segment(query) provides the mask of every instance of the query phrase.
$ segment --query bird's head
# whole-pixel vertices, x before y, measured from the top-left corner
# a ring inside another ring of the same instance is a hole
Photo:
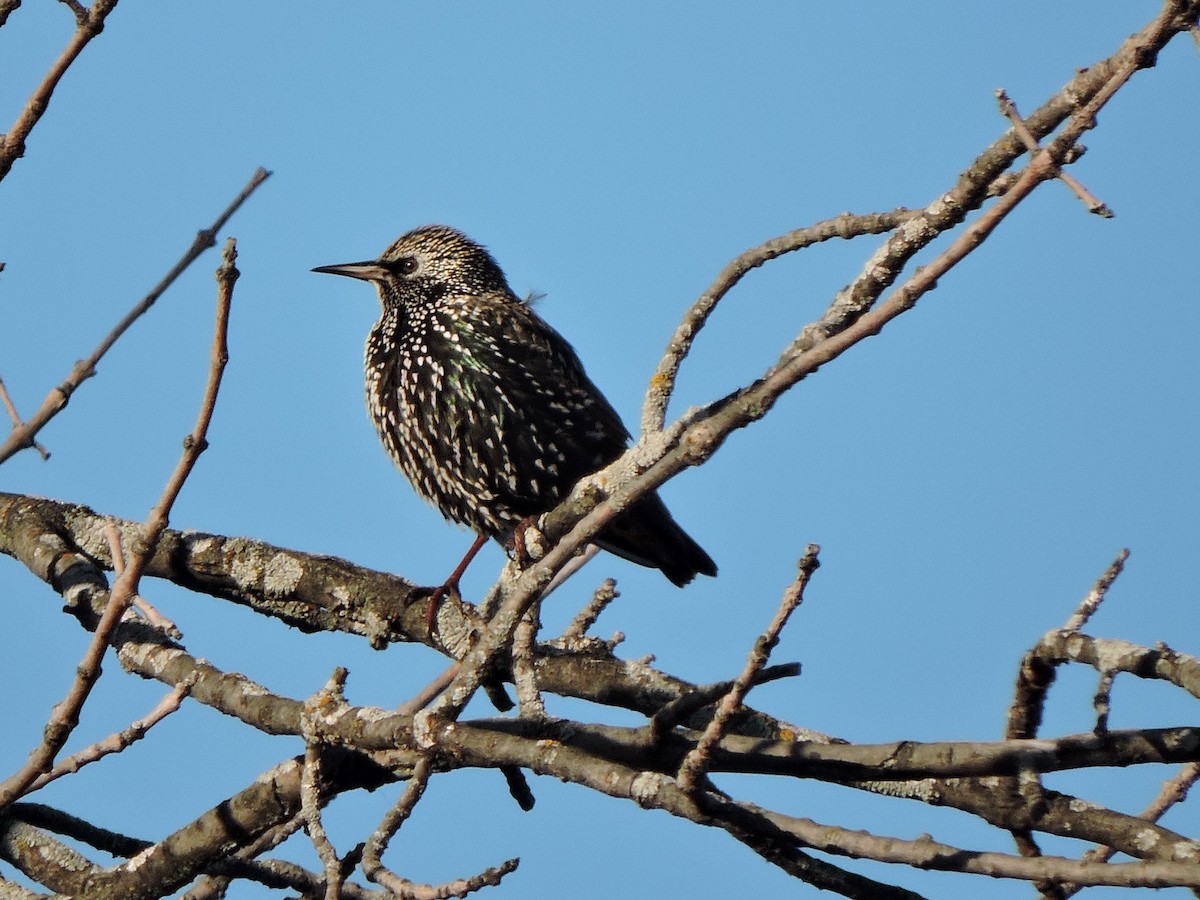
[[[378,259],[344,264],[317,267],[311,271],[347,276],[375,283],[385,305],[412,302],[433,303],[446,294],[498,294],[511,296],[504,274],[487,250],[455,229],[441,225],[428,225],[413,230],[399,237]]]

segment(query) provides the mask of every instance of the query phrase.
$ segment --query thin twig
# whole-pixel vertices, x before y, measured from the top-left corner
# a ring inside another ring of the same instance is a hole
[[[159,630],[177,640],[182,638],[182,633],[175,623],[162,614],[139,593],[134,595],[132,602],[134,606],[143,617]],[[113,518],[109,517],[105,527],[105,535],[108,540],[114,573],[119,577],[125,571],[125,556],[121,541],[120,533]]]
[[[557,572],[542,592],[540,599],[544,600],[590,561],[598,555],[600,548],[595,544],[587,544],[562,567]]]
[[[76,9],[77,28],[64,49],[31,95],[9,131],[0,138],[0,180],[7,176],[16,160],[24,155],[26,139],[47,109],[52,95],[62,77],[89,42],[103,30],[106,18],[116,6],[117,0],[94,0],[90,8],[81,13]]]
[[[320,745],[316,740],[306,741],[305,758],[301,787],[301,797],[306,831],[322,862],[325,878],[325,900],[339,900],[342,880],[342,862],[323,826],[320,809],[321,758]]]
[[[189,694],[196,680],[196,673],[192,673],[166,694],[146,716],[131,723],[127,728],[59,761],[50,771],[38,777],[29,787],[29,793],[38,790],[48,783],[61,777],[76,772],[83,767],[106,756],[117,753],[145,737],[148,731],[168,716],[180,709],[183,701]]]
[[[347,672],[343,667],[337,667],[325,686],[304,702],[300,723],[305,745],[305,755],[300,788],[301,810],[305,829],[322,862],[325,875],[325,900],[339,900],[344,876],[343,860],[339,856],[324,828],[321,813],[323,802],[322,752],[325,742],[322,724],[330,710],[345,706],[344,689]]]
[[[381,858],[390,841],[407,819],[423,795],[432,771],[432,757],[425,756],[419,760],[400,799],[389,811],[364,845],[362,857],[362,871],[369,880],[389,890],[398,898],[409,900],[438,900],[449,897],[460,897],[484,887],[497,885],[504,876],[518,867],[519,859],[509,859],[499,866],[467,879],[461,879],[441,885],[420,884],[404,878],[384,865]]]
[[[74,391],[87,379],[96,374],[96,366],[109,349],[141,315],[145,313],[184,271],[206,250],[215,245],[215,235],[253,192],[270,174],[267,170],[260,168],[235,199],[218,217],[209,228],[198,232],[191,246],[175,265],[141,301],[135,305],[101,342],[89,357],[76,363],[71,372],[63,382],[51,390],[33,416],[22,426],[14,429],[0,447],[0,464],[17,452],[31,446],[39,430],[66,406]]]
[[[413,696],[398,706],[396,712],[402,715],[411,715],[426,707],[450,684],[458,670],[460,663],[454,662],[446,669]]]
[[[432,757],[423,755],[418,761],[399,800],[388,812],[367,840],[363,849],[361,866],[364,874],[369,880],[395,891],[395,882],[402,880],[383,865],[381,858],[389,843],[407,819],[423,795],[432,772]]]
[[[487,886],[497,885],[503,877],[518,867],[519,859],[509,859],[499,866],[467,879],[460,879],[440,885],[419,884],[401,876],[384,865],[381,858],[391,840],[410,815],[424,793],[433,769],[432,756],[423,756],[416,764],[405,790],[398,801],[388,812],[363,847],[361,864],[364,875],[371,881],[387,889],[397,897],[412,900],[437,900],[448,897],[461,897]]]
[[[1001,113],[1013,123],[1014,130],[1031,154],[1037,152],[1040,148],[1039,143],[1019,113],[1015,104],[1003,89],[998,89],[996,93]],[[1104,218],[1112,218],[1114,214],[1111,208],[1097,198],[1070,174],[1060,167],[1056,166],[1056,177],[1069,187],[1091,212]]]
[[[1062,630],[1070,632],[1079,632],[1098,609],[1105,598],[1109,589],[1121,573],[1130,553],[1129,548],[1123,548],[1118,553],[1111,564],[1099,578],[1064,625]]]
[[[127,563],[124,572],[115,579],[107,605],[96,626],[90,643],[66,697],[54,708],[40,743],[22,767],[0,785],[0,811],[25,793],[36,778],[51,769],[55,758],[78,723],[79,712],[100,675],[102,661],[109,639],[137,593],[140,578],[169,522],[169,513],[206,443],[206,436],[215,405],[225,365],[228,359],[227,332],[233,285],[237,277],[235,244],[231,238],[226,245],[223,264],[217,271],[218,289],[216,322],[208,380],[195,426],[184,442],[183,452],[158,501],[149,514],[142,537]]]
[[[665,705],[654,714],[646,725],[649,742],[656,743],[663,739],[674,727],[705,707],[728,695],[735,685],[734,679],[699,686]],[[801,670],[799,663],[788,663],[760,669],[753,677],[753,687],[781,679],[798,676]]]
[[[598,587],[590,601],[574,618],[564,631],[559,639],[563,646],[571,646],[581,641],[607,606],[620,595],[616,588],[616,581],[609,577]]]
[[[813,573],[819,565],[819,545],[809,544],[798,564],[798,575],[785,592],[774,618],[756,642],[741,673],[719,703],[712,719],[694,748],[688,752],[679,769],[677,779],[684,791],[695,791],[704,779],[713,749],[723,736],[730,719],[736,713],[758,674],[766,664],[783,628],[794,611],[803,601],[804,591]]]
[[[0,378],[0,398],[9,416],[11,422],[14,429],[22,428],[25,424],[19,415],[4,383],[2,378]],[[31,445],[39,454],[44,461],[50,459],[50,454],[43,445],[34,440]]]
[[[670,340],[650,383],[643,403],[641,427],[643,434],[649,434],[662,429],[680,365],[689,353],[697,335],[707,322],[717,305],[748,272],[777,257],[838,237],[847,239],[862,235],[887,232],[920,214],[919,210],[898,209],[893,211],[860,215],[844,214],[788,233],[743,252],[724,267],[715,280],[688,310]]]

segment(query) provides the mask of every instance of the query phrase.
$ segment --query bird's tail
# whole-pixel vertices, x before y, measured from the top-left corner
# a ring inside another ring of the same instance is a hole
[[[717,575],[717,566],[709,556],[675,521],[656,492],[641,499],[617,518],[595,539],[601,548],[637,564],[658,569],[676,586],[683,587],[698,574],[713,576]]]

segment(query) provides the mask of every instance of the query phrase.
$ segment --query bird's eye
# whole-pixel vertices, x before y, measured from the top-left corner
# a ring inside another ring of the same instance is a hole
[[[404,275],[412,275],[418,268],[418,262],[415,257],[407,256],[399,259],[392,263],[390,267],[399,274]]]

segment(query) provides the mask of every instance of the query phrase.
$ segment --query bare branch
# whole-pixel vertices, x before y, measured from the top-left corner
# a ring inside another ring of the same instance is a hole
[[[66,46],[30,97],[16,120],[7,133],[0,138],[0,180],[7,176],[16,160],[25,154],[25,140],[47,109],[52,95],[60,80],[88,43],[103,30],[106,18],[116,6],[117,0],[94,0],[89,10],[81,10],[76,3],[72,8],[76,12],[77,28]],[[14,7],[9,7],[3,11],[4,20]]]
[[[326,900],[339,900],[344,876],[343,863],[327,834],[321,818],[321,809],[324,804],[322,768],[322,755],[326,740],[324,723],[331,710],[345,707],[344,687],[348,670],[338,667],[325,686],[305,702],[300,720],[301,732],[305,742],[305,752],[300,785],[301,813],[306,831],[324,867]]]
[[[54,759],[78,723],[78,716],[100,674],[102,659],[115,629],[136,594],[142,573],[168,523],[170,510],[206,443],[206,437],[227,357],[227,330],[233,283],[237,276],[234,264],[236,254],[232,241],[226,246],[225,261],[218,273],[219,286],[216,324],[209,377],[195,427],[185,442],[183,453],[158,502],[151,510],[142,539],[124,571],[117,579],[67,696],[55,707],[39,744],[22,767],[0,785],[0,811],[24,794],[38,777],[49,771]]]
[[[404,879],[382,865],[381,858],[389,843],[407,819],[423,795],[432,771],[432,759],[428,756],[422,756],[416,765],[400,798],[369,837],[363,849],[361,866],[365,875],[370,881],[382,885],[396,894],[412,884]]]
[[[328,837],[321,820],[320,783],[321,779],[320,756],[320,745],[314,740],[307,740],[301,786],[301,799],[306,831],[321,860],[324,870],[326,900],[340,900],[342,881],[342,862]]]
[[[782,670],[762,667],[811,570],[797,579],[795,600],[760,639],[740,678],[717,689],[674,679],[645,662],[619,660],[603,642],[582,639],[607,599],[601,591],[559,642],[537,643],[537,603],[596,534],[638,498],[683,469],[707,461],[732,431],[760,419],[788,389],[907,310],[995,229],[1023,198],[1079,156],[1079,139],[1107,99],[1170,38],[1193,24],[1179,19],[1198,7],[1168,1],[1158,19],[1108,59],[1089,69],[1026,121],[1013,109],[1014,126],[926,209],[882,215],[876,224],[888,235],[861,273],[755,382],[666,426],[666,412],[678,370],[712,308],[756,262],[733,263],[682,323],[646,395],[642,439],[623,459],[584,482],[563,506],[543,517],[545,557],[522,572],[509,566],[483,612],[455,596],[437,611],[438,629],[430,636],[421,599],[405,582],[332,560],[239,539],[159,531],[148,549],[145,530],[126,522],[111,547],[96,539],[92,512],[32,498],[0,495],[0,551],[15,556],[64,597],[85,626],[114,603],[103,572],[109,558],[119,571],[123,544],[135,552],[115,582],[125,584],[135,562],[190,589],[241,602],[304,627],[362,634],[376,647],[397,640],[421,641],[457,661],[429,710],[410,702],[401,714],[348,704],[339,696],[303,704],[201,661],[131,616],[116,624],[109,639],[131,671],[174,685],[193,677],[195,698],[270,734],[302,734],[308,766],[286,765],[264,777],[271,789],[261,794],[249,789],[106,873],[89,867],[69,892],[86,895],[140,896],[130,888],[178,889],[204,872],[227,878],[267,876],[269,863],[237,858],[303,817],[319,838],[322,804],[343,791],[412,778],[390,823],[382,825],[368,866],[404,896],[441,896],[499,880],[501,869],[441,886],[417,885],[383,869],[382,849],[412,808],[431,773],[468,767],[500,769],[516,796],[529,793],[522,772],[534,772],[720,828],[795,878],[854,897],[910,897],[901,889],[856,876],[810,854],[809,849],[923,867],[1030,880],[1039,885],[1079,878],[1080,884],[1191,884],[1198,845],[1166,829],[1041,787],[1038,773],[1088,767],[1200,762],[1200,733],[1193,727],[1108,731],[1108,689],[1117,671],[1169,680],[1195,693],[1197,660],[1167,650],[1094,639],[1079,632],[1096,604],[1080,606],[1071,631],[1048,634],[1027,657],[1009,732],[1027,739],[990,742],[844,744],[745,707],[746,691]],[[956,808],[1021,835],[1070,834],[1150,861],[1128,865],[983,853],[927,839],[897,841],[881,835],[862,835],[744,803],[705,787],[726,772],[810,779]],[[1036,741],[1042,698],[1058,664],[1087,663],[1101,673],[1097,729],[1090,734]],[[651,720],[641,729],[552,719],[542,714],[542,693],[579,697],[639,711]],[[295,870],[287,876],[306,896],[366,893],[345,883],[356,853],[340,859],[326,840],[323,874]],[[523,716],[468,720],[463,708],[478,688],[514,679]],[[867,227],[863,217],[845,216],[846,237]],[[792,249],[820,236],[792,233]],[[925,268],[911,269],[918,252],[934,258]],[[1026,151],[1028,167],[1011,172]],[[196,888],[220,892],[217,880]]]
[[[34,439],[41,428],[63,409],[76,389],[96,372],[96,366],[111,347],[140,316],[145,313],[184,271],[206,250],[215,245],[215,235],[253,192],[271,173],[260,168],[237,197],[218,217],[210,227],[198,232],[191,246],[167,274],[113,329],[87,358],[76,363],[71,372],[61,384],[51,390],[33,416],[20,427],[16,427],[0,447],[0,464],[19,451],[33,445]],[[111,4],[116,0],[105,0]]]
[[[536,636],[540,628],[540,600],[528,609],[515,630],[512,648],[512,673],[517,695],[519,715],[529,717],[544,717],[547,713],[536,680],[536,669],[535,652]]]
[[[88,877],[97,873],[99,868],[80,853],[64,843],[55,839],[40,829],[8,816],[0,815],[0,858],[8,862],[28,877],[60,894],[78,896]]]
[[[163,615],[139,594],[134,595],[132,602],[134,606],[143,617],[155,627],[176,639],[182,638],[182,633],[172,621]],[[105,526],[105,534],[109,544],[113,568],[118,577],[125,572],[125,559],[120,532],[111,516]]]
[[[196,679],[187,678],[170,690],[146,716],[133,722],[126,728],[58,762],[50,771],[35,779],[29,788],[30,792],[38,790],[46,784],[65,775],[74,773],[83,767],[108,755],[121,752],[127,747],[144,738],[147,732],[161,721],[178,710],[189,693]]]
[[[687,791],[697,790],[703,777],[710,765],[712,751],[724,735],[730,718],[737,712],[744,698],[767,662],[783,628],[794,611],[803,600],[805,587],[818,566],[819,546],[810,543],[799,563],[797,577],[785,592],[775,616],[765,631],[757,640],[747,660],[744,670],[735,680],[729,691],[721,700],[711,721],[693,750],[688,753],[680,767],[677,778],[682,788]]]
[[[1200,764],[1191,763],[1182,767],[1178,773],[1164,784],[1159,794],[1138,817],[1147,822],[1157,822],[1170,808],[1186,799],[1189,790],[1200,778]],[[1088,851],[1082,856],[1083,861],[1103,863],[1107,861],[1119,852],[1115,847],[1101,846]],[[1065,898],[1077,893],[1084,886],[1077,884],[1065,884],[1060,886],[1060,895]]]
[[[678,369],[688,354],[697,335],[724,296],[750,271],[777,257],[835,238],[851,239],[856,236],[886,232],[917,216],[919,211],[899,209],[893,211],[858,215],[847,213],[783,235],[744,252],[726,265],[713,283],[689,309],[673,336],[651,380],[643,405],[641,428],[645,435],[662,429],[668,403],[673,392]]]
[[[1030,153],[1036,153],[1040,148],[1037,140],[1021,117],[1015,104],[1003,89],[997,89],[996,94],[1001,112],[1012,122],[1016,133]],[[1056,167],[1056,177],[1069,187],[1087,207],[1089,211],[1103,218],[1111,218],[1115,215],[1112,210],[1089,191],[1071,175],[1060,167]]]
[[[570,647],[582,640],[608,604],[620,596],[614,579],[608,578],[598,587],[589,603],[578,613],[562,634],[560,640],[564,646]]]
[[[13,429],[23,428],[25,424],[19,415],[2,379],[0,379],[0,398],[9,416]],[[49,460],[50,454],[43,445],[34,440],[31,446],[39,453],[43,460]]]
[[[1123,570],[1124,565],[1130,554],[1129,548],[1124,548],[1118,552],[1114,560],[1083,599],[1073,614],[1064,625],[1062,631],[1080,631],[1098,609],[1107,594],[1109,589]]]

